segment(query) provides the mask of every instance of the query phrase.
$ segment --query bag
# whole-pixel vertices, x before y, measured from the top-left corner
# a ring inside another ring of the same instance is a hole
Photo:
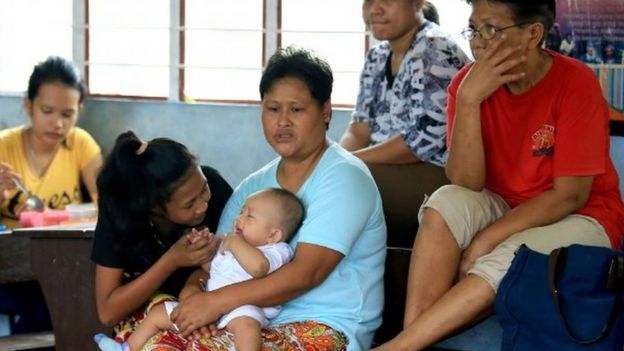
[[[555,250],[549,255],[540,254],[522,245],[517,252],[508,272],[500,284],[495,303],[495,308],[503,330],[503,338],[501,350],[593,350],[620,351],[624,350],[624,314],[622,310],[624,295],[624,253],[601,247],[575,245]]]

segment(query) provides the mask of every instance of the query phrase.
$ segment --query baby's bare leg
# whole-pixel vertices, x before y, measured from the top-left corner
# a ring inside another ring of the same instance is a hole
[[[261,324],[253,318],[242,316],[243,317],[238,317],[230,321],[227,325],[227,330],[234,334],[234,340],[236,351],[257,351],[261,350]]]
[[[170,319],[166,311],[164,304],[159,304],[151,309],[146,317],[139,325],[133,334],[129,337],[128,342],[131,351],[137,351],[141,349],[148,340],[162,330],[171,329],[173,328],[173,324]]]

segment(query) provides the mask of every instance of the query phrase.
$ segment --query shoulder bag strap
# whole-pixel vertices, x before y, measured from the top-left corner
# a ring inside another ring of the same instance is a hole
[[[624,257],[620,256],[615,256],[612,260],[610,266],[608,287],[615,290],[614,303],[610,313],[608,321],[604,325],[600,334],[593,338],[583,340],[575,336],[570,329],[566,319],[560,307],[559,294],[556,284],[557,278],[564,268],[567,254],[566,248],[560,248],[552,251],[549,257],[548,270],[548,282],[549,288],[558,316],[562,323],[569,337],[579,344],[584,345],[588,345],[597,342],[606,335],[616,319],[618,310],[619,310],[624,290],[624,284],[622,276],[624,275]]]

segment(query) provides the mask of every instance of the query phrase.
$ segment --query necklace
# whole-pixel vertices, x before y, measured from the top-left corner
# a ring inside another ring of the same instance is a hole
[[[150,218],[149,222],[150,230],[152,234],[152,235],[155,240],[162,248],[166,248],[166,247],[162,241],[160,239],[157,234],[157,231],[153,223]]]
[[[33,134],[32,128],[25,131],[23,140],[26,157],[31,170],[37,177],[41,177],[49,167],[53,160],[57,150],[56,147],[52,152],[41,155],[37,154],[34,147],[32,138],[33,138],[32,132]]]
[[[155,232],[154,234],[153,232],[153,236],[155,240],[162,248],[166,248],[166,247],[158,237]]]

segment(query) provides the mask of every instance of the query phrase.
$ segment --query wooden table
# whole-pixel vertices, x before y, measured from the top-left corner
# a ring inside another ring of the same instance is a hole
[[[22,229],[0,237],[1,251],[5,251],[5,243],[14,249],[14,252],[5,253],[0,261],[0,281],[23,281],[36,278],[39,282],[43,291],[52,321],[56,344],[56,350],[99,350],[92,339],[94,334],[100,332],[109,333],[110,329],[101,325],[97,318],[94,294],[94,273],[95,265],[91,262],[90,256],[93,234],[93,229],[58,228]]]

